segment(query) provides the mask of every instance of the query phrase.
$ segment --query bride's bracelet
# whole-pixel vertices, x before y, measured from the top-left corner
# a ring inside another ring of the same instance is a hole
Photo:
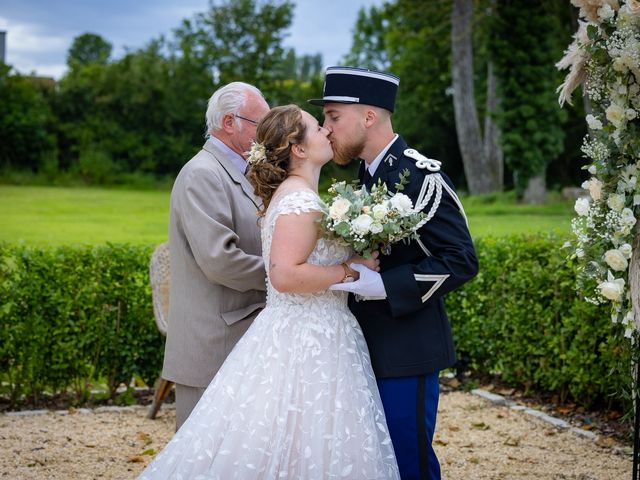
[[[342,283],[347,283],[352,282],[355,280],[354,271],[345,263],[347,262],[344,262],[340,265],[343,267],[345,275],[344,276],[341,282]]]

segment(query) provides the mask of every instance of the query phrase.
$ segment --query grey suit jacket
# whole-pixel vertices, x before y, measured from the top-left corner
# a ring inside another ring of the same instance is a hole
[[[265,272],[261,248],[261,238],[256,213],[260,200],[254,194],[253,188],[238,169],[214,143],[207,141],[200,152],[184,165],[177,177],[172,190],[170,204],[169,241],[171,265],[170,307],[162,377],[173,382],[196,387],[207,386],[227,356],[265,303]]]

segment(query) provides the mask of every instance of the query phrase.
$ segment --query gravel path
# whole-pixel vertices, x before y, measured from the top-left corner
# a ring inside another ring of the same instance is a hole
[[[617,444],[607,437],[596,442],[566,430],[560,430],[530,415],[491,403],[468,393],[455,391],[441,395],[435,447],[441,461],[444,479],[456,480],[465,479],[560,479],[595,480],[631,478],[632,459],[627,446]],[[143,407],[133,407],[120,411],[99,409],[87,413],[77,412],[64,415],[56,412],[21,416],[0,415],[0,479],[131,479],[136,477],[171,437],[175,423],[174,410],[163,407],[156,420],[145,419],[146,411]]]

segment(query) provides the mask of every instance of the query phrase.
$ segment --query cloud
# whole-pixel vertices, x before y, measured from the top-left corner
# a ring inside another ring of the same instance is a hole
[[[28,74],[37,71],[39,75],[60,78],[66,69],[65,58],[66,52],[72,40],[69,36],[61,35],[54,35],[46,33],[37,25],[33,24],[13,21],[0,17],[0,30],[6,31],[6,63],[12,66],[21,73]]]
[[[66,48],[70,45],[71,40],[68,36],[62,35],[55,35],[44,33],[38,25],[33,24],[10,21],[4,18],[0,17],[0,29],[7,32],[6,40],[7,48],[7,53],[26,54],[41,52],[55,52]]]

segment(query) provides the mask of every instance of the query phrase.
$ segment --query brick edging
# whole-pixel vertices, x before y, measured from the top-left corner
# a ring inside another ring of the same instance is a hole
[[[473,389],[471,393],[488,401],[495,405],[504,406],[508,407],[512,410],[517,411],[521,411],[526,414],[537,418],[561,430],[567,430],[576,435],[596,441],[598,440],[598,436],[594,433],[590,431],[571,426],[568,422],[545,413],[539,410],[533,409],[519,404],[500,395],[496,394],[480,389]]]

